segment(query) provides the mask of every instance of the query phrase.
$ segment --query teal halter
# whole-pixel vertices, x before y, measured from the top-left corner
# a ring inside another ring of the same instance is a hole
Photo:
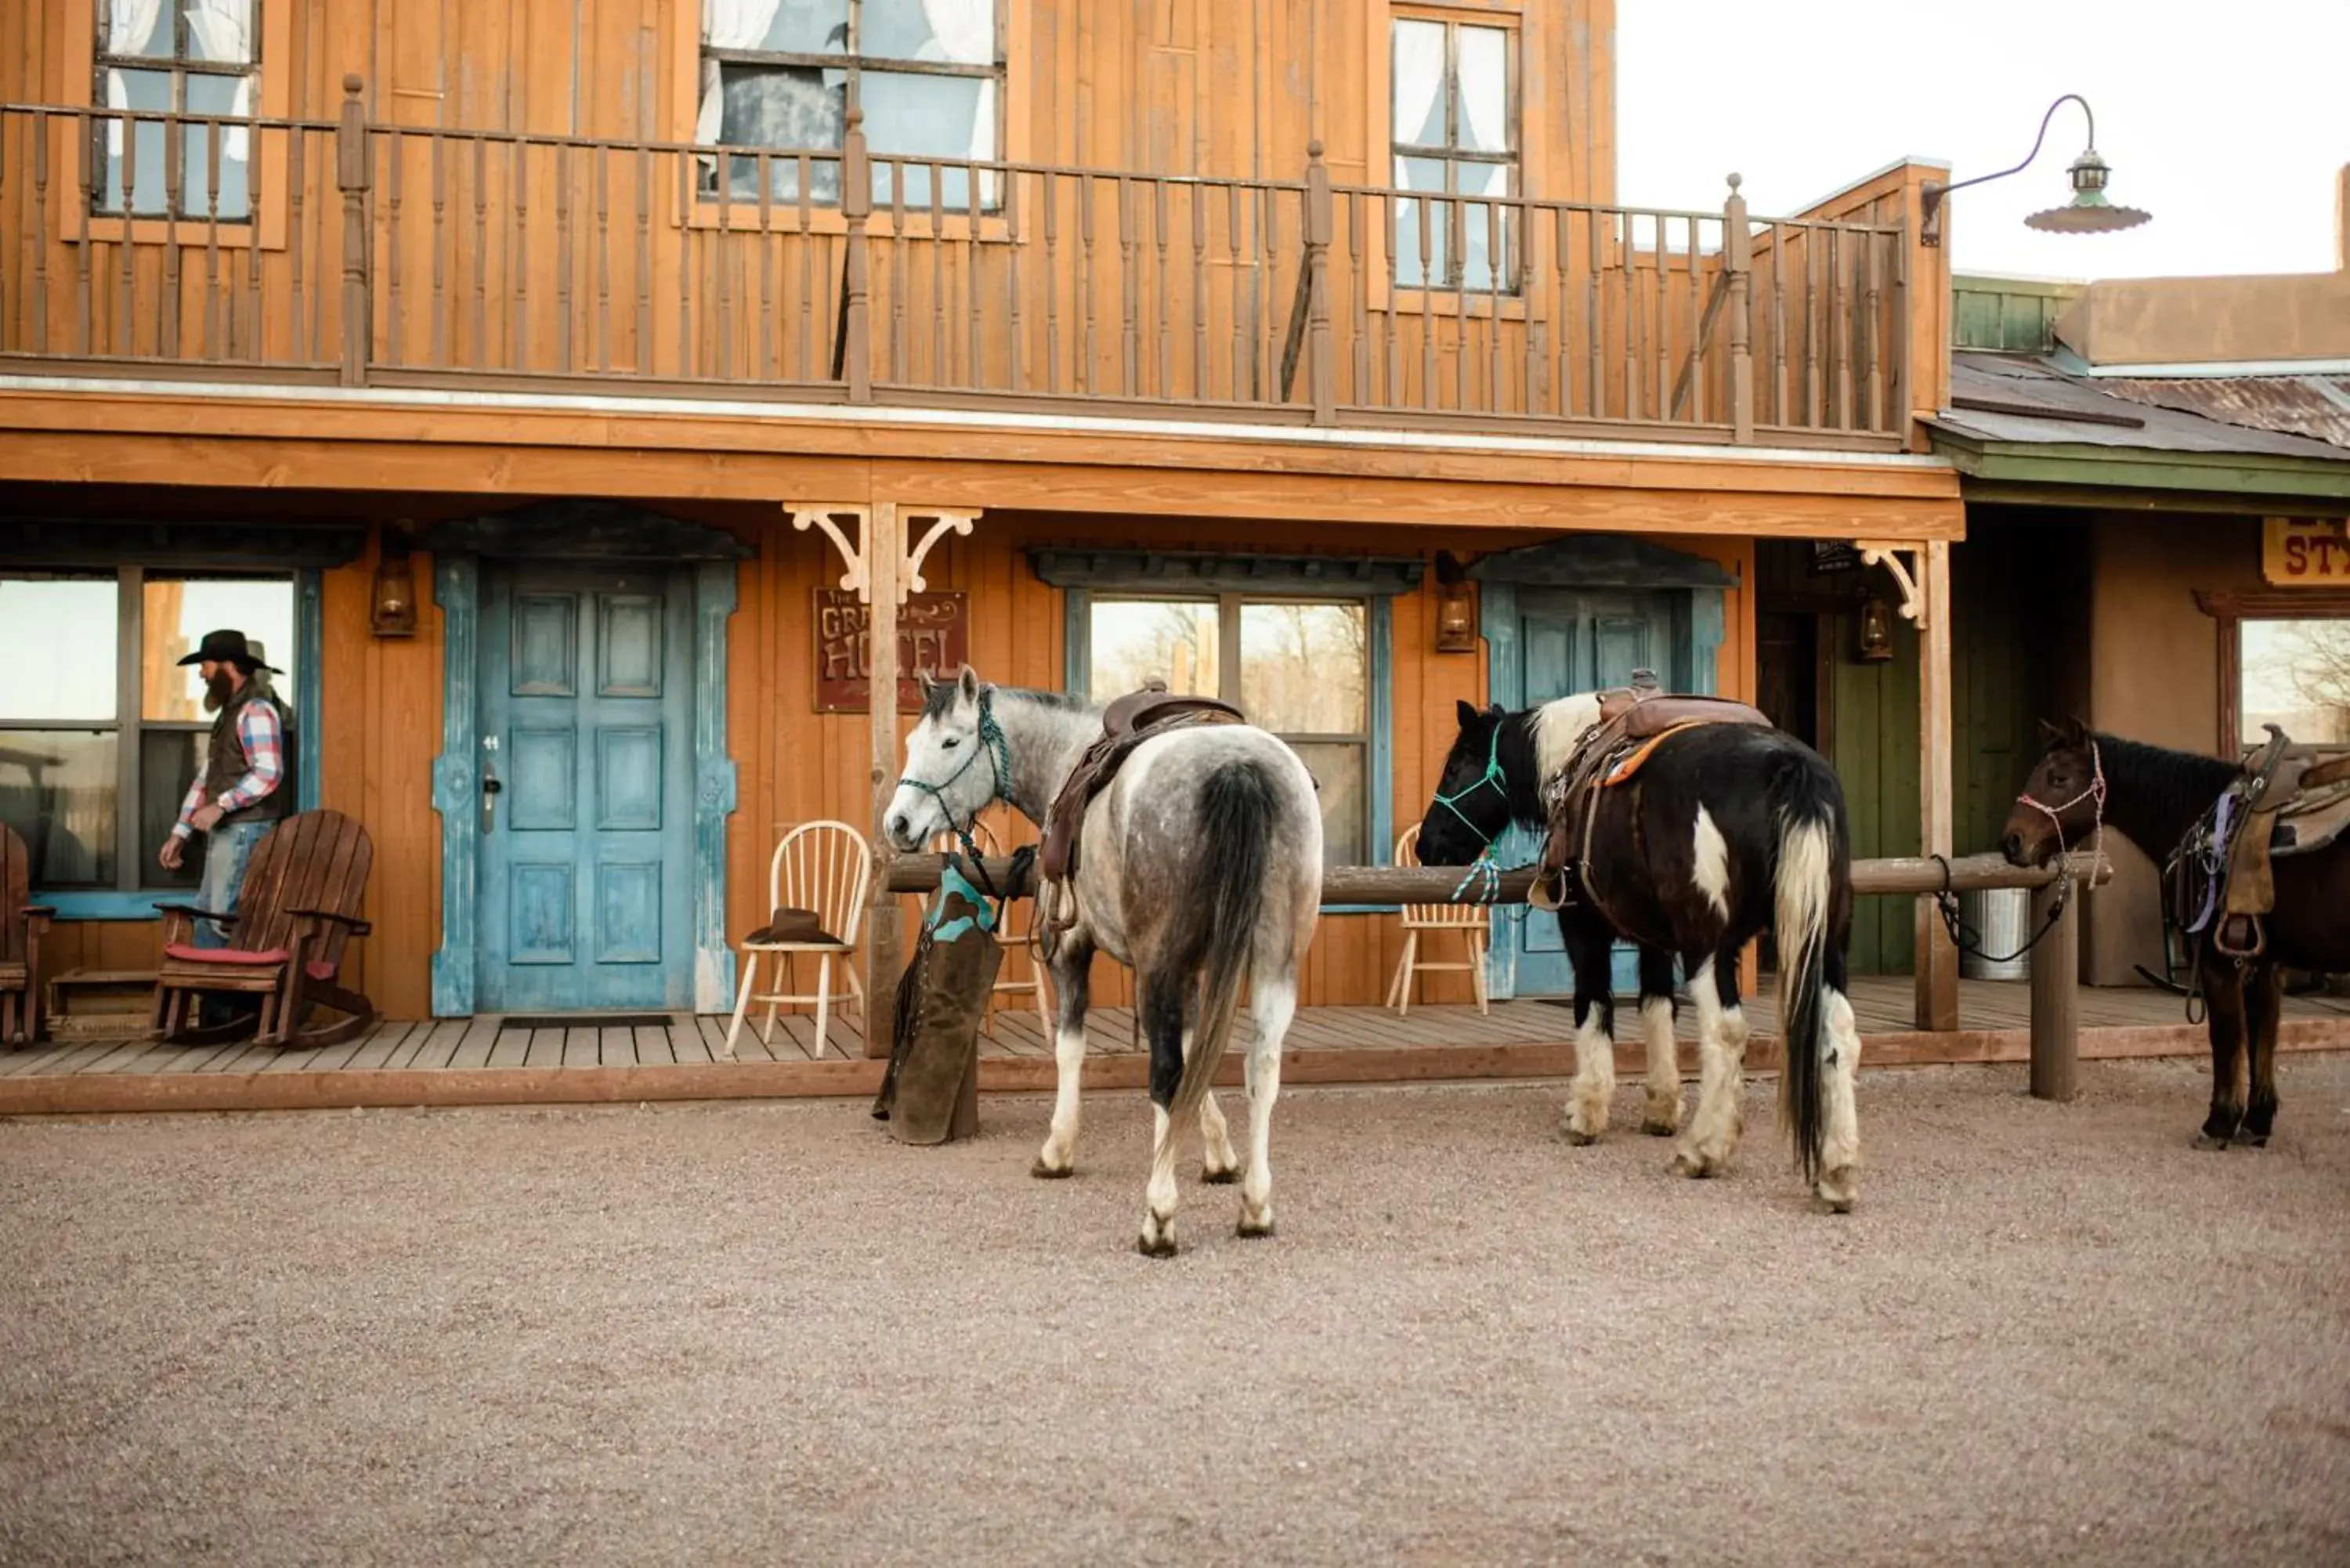
[[[1492,856],[1494,835],[1481,828],[1461,809],[1459,803],[1490,785],[1508,803],[1507,775],[1497,759],[1502,726],[1497,721],[1493,730],[1486,771],[1478,780],[1460,790],[1435,795],[1433,804],[1450,810],[1480,839],[1481,852],[1453,892],[1452,901],[1460,902],[1473,884],[1479,888],[1474,902],[1491,902],[1498,888],[1501,871]]]

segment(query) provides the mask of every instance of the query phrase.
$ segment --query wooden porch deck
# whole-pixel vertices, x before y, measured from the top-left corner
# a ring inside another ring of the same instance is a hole
[[[812,1018],[785,1016],[768,1047],[746,1027],[736,1063],[721,1060],[725,1018],[682,1014],[624,1026],[512,1027],[501,1017],[382,1024],[358,1041],[322,1049],[286,1051],[243,1045],[198,1049],[121,1039],[66,1041],[0,1054],[0,1115],[862,1096],[877,1089],[883,1064],[867,1057],[860,1022],[835,1018],[828,1052],[816,1056]],[[1556,1002],[1501,1002],[1484,1018],[1467,1006],[1416,1007],[1406,1019],[1374,1006],[1305,1009],[1288,1039],[1284,1077],[1290,1085],[1558,1076],[1572,1071],[1571,1013]],[[1858,981],[1854,999],[1865,1036],[1865,1065],[2027,1060],[2029,998],[2023,983],[1962,981],[1960,1031],[1926,1034],[1910,1028],[1910,981],[1904,976]],[[2203,1031],[2185,1024],[2178,998],[2147,990],[2083,990],[2083,1058],[2202,1054]],[[1051,1043],[1032,1012],[1005,1010],[983,1044],[982,1087],[1006,1092],[1048,1089],[1055,1076]],[[1089,1020],[1088,1087],[1141,1087],[1146,1069],[1127,1008],[1101,1008]],[[2281,1044],[2286,1049],[2350,1049],[2350,999],[2319,995],[2289,999]],[[1774,1064],[1776,1020],[1768,995],[1751,1002],[1750,1068]],[[1619,1072],[1638,1073],[1644,1055],[1627,1016],[1618,1020]],[[1683,1071],[1694,1071],[1690,1016],[1683,1010]],[[1238,1056],[1226,1062],[1226,1081],[1238,1083]]]

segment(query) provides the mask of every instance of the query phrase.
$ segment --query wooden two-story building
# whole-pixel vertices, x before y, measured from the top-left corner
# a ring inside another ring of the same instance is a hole
[[[1820,539],[1892,546],[1934,642],[1960,508],[1955,473],[1914,434],[1946,381],[1944,252],[1915,244],[1921,165],[1895,165],[1797,214],[1684,212],[1623,205],[1615,183],[1613,0],[0,0],[0,814],[31,842],[59,964],[136,969],[152,957],[158,846],[190,774],[198,711],[175,658],[215,624],[261,638],[296,713],[298,793],[364,820],[379,846],[360,981],[394,1018],[590,1007],[723,1010],[733,999],[732,937],[765,918],[767,859],[783,826],[825,816],[866,826],[892,731],[866,714],[863,581],[919,587],[881,651],[1013,682],[1111,694],[1149,673],[1237,697],[1307,755],[1322,783],[1333,858],[1380,862],[1425,803],[1462,698],[1519,703],[1654,667],[1670,685],[1756,694],[1756,542]],[[1309,962],[1308,1001],[1376,1002],[1399,944],[1390,917],[1332,915]],[[1930,761],[1949,667],[1928,656],[1925,838],[1948,840],[1948,769]],[[1495,978],[1525,992],[1562,983],[1557,958],[1509,927]]]

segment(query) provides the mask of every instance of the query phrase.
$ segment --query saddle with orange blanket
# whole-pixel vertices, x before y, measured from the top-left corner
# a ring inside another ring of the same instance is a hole
[[[1640,679],[1636,673],[1634,685],[1601,692],[1599,720],[1578,741],[1565,769],[1543,785],[1549,828],[1528,902],[1553,910],[1567,902],[1576,890],[1596,906],[1600,902],[1590,886],[1587,870],[1594,825],[1603,792],[1630,784],[1668,738],[1696,727],[1726,723],[1770,728],[1771,721],[1758,709],[1736,700],[1700,695],[1668,694]]]

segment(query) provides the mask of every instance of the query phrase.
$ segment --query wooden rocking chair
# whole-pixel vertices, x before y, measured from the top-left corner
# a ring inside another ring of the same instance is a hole
[[[369,999],[337,983],[348,940],[371,929],[359,915],[373,855],[366,828],[339,812],[317,810],[289,816],[265,836],[253,851],[234,912],[225,916],[183,905],[159,905],[165,914],[164,948],[152,1009],[155,1037],[177,1044],[225,1043],[253,1031],[256,1044],[306,1048],[348,1042],[373,1025],[380,1015]],[[204,1027],[192,1017],[193,1000],[203,992],[259,996],[259,1017]],[[210,949],[192,945],[197,919],[217,919],[227,928],[232,946]],[[317,1005],[347,1015],[312,1029],[305,1022]]]
[[[30,867],[26,846],[14,829],[0,823],[0,1045],[11,1046],[36,1042],[41,1038],[39,944],[54,911],[29,903]]]

